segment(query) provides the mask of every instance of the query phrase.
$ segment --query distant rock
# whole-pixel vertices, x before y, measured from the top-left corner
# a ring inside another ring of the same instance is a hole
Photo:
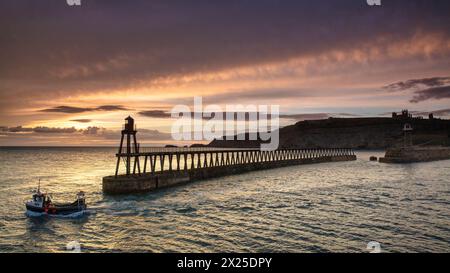
[[[175,145],[171,145],[169,144],[164,146],[166,147],[164,148],[177,148],[179,147]]]
[[[193,144],[189,147],[194,148],[208,147],[208,145],[202,144]]]

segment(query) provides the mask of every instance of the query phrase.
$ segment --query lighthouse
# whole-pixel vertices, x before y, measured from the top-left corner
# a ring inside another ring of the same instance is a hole
[[[406,123],[403,128],[404,136],[404,147],[408,147],[413,145],[412,138],[412,133],[413,129],[411,125],[412,124]]]
[[[134,154],[139,154],[139,146],[137,142],[136,135],[137,131],[134,123],[134,119],[130,116],[125,118],[125,122],[123,129],[121,132],[121,139],[118,154],[122,154],[125,152],[126,156],[125,159],[126,171],[126,175],[131,175],[131,161]],[[140,170],[139,157],[134,155],[134,161],[133,174],[137,173],[136,172],[136,168],[138,169],[138,173],[140,174]],[[115,176],[117,177],[120,163],[120,157],[118,157]],[[123,151],[123,141],[126,136],[126,149],[127,150]]]

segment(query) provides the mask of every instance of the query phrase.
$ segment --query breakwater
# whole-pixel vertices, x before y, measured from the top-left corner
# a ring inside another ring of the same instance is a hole
[[[247,172],[295,165],[356,160],[356,157],[352,149],[291,149],[271,151],[263,151],[255,149],[238,149],[202,148],[198,149],[192,148],[142,148],[138,150],[116,154],[119,163],[123,157],[126,164],[126,174],[119,174],[119,164],[117,165],[116,174],[103,178],[103,192],[110,194],[117,194],[145,192],[177,185],[199,180],[243,173]],[[131,159],[134,159],[133,168],[131,166]]]
[[[446,160],[450,159],[450,147],[439,147],[441,146],[429,147],[412,146],[408,147],[396,148],[391,148],[386,151],[385,157],[378,159],[382,163],[403,163],[424,162],[442,160]]]

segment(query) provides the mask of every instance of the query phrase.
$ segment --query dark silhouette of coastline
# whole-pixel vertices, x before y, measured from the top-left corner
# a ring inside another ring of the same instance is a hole
[[[411,124],[414,129],[413,136],[413,144],[430,146],[437,145],[450,146],[450,120],[440,119],[435,118],[431,115],[426,119],[419,117],[414,117],[405,110],[400,114],[393,113],[392,118],[382,118],[378,117],[368,118],[332,118],[321,120],[312,120],[302,121],[295,124],[279,129],[280,149],[299,148],[338,148],[343,147],[357,149],[383,149],[400,145],[403,141],[403,127],[405,123]],[[214,140],[207,146],[212,147],[241,148],[255,148],[260,146],[261,141],[257,140],[253,141],[247,140],[243,141],[231,140]],[[249,139],[247,134],[246,139]]]

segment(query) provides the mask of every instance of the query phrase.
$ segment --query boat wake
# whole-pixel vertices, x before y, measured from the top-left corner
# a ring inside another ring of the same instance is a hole
[[[50,214],[43,212],[35,212],[28,210],[27,209],[25,215],[29,217],[45,217],[64,218],[80,218],[88,215],[89,213],[87,210],[83,211],[76,212],[69,214],[63,214],[65,215],[59,214]]]

